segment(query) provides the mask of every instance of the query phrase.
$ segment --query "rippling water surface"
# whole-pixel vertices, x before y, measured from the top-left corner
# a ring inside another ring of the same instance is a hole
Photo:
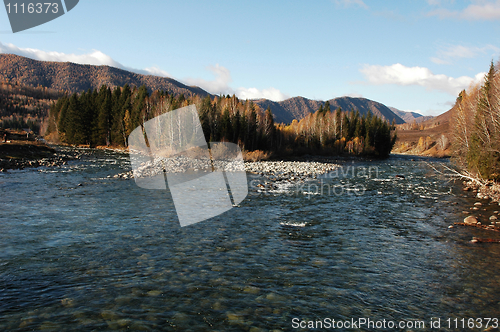
[[[463,219],[462,210],[468,210],[475,200],[464,195],[458,186],[434,175],[426,161],[397,157],[371,163],[346,163],[344,168],[353,166],[356,173],[313,180],[304,185],[264,192],[252,185],[263,180],[253,176],[248,196],[239,207],[199,224],[180,228],[169,192],[139,189],[133,181],[107,178],[130,168],[125,154],[89,151],[85,157],[64,167],[17,171],[0,174],[0,330],[24,331],[39,330],[69,331],[112,330],[245,331],[292,330],[292,318],[308,321],[325,319],[347,320],[365,317],[374,320],[423,320],[428,324],[431,318],[500,317],[500,246],[493,244],[470,244],[471,236],[492,237],[486,231],[448,226]],[[360,169],[377,166],[378,174],[361,174]],[[395,174],[405,174],[405,179],[396,179]]]

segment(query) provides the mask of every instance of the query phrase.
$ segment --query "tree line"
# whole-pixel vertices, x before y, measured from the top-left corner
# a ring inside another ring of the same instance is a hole
[[[453,141],[452,146],[454,158],[459,165],[480,178],[500,181],[500,80],[499,65],[495,66],[492,62],[483,82],[471,85],[467,90],[461,91],[452,110],[451,124]]]
[[[155,91],[149,94],[145,86],[137,88],[126,85],[112,89],[104,85],[98,90],[89,90],[80,94],[65,95],[52,105],[49,114],[48,133],[57,134],[61,142],[72,144],[83,144],[93,146],[105,145],[126,146],[128,136],[137,126],[159,115],[195,103],[207,142],[227,141],[236,143],[245,151],[264,151],[279,155],[293,155],[311,153],[334,155],[345,154],[359,155],[388,156],[395,142],[395,127],[370,113],[361,117],[358,111],[343,112],[340,108],[331,112],[328,102],[317,111],[299,121],[295,120],[289,125],[275,123],[270,109],[262,110],[259,106],[248,100],[243,101],[234,96],[199,97],[195,96],[187,98],[183,95],[176,96],[163,91]]]
[[[299,121],[295,120],[289,125],[278,124],[280,145],[297,150],[308,150],[335,155],[346,153],[352,155],[367,155],[385,157],[389,155],[396,141],[395,126],[369,112],[361,116],[358,110],[352,110],[345,113],[340,107],[331,112],[328,100],[325,105],[320,106],[319,110],[308,115]]]

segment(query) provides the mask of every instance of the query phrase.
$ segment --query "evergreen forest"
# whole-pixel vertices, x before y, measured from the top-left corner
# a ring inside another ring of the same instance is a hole
[[[223,141],[236,143],[246,152],[261,151],[277,156],[295,156],[305,154],[340,155],[366,155],[378,157],[388,157],[396,138],[394,125],[369,114],[361,116],[358,111],[352,110],[346,112],[340,109],[331,110],[328,102],[318,110],[299,121],[295,120],[289,125],[275,123],[270,109],[262,110],[250,100],[243,101],[234,96],[201,97],[195,96],[187,98],[182,95],[176,96],[163,91],[155,91],[150,94],[145,86],[137,88],[127,85],[112,89],[104,85],[98,90],[89,90],[80,94],[64,95],[51,105],[49,114],[47,134],[58,137],[59,141],[68,144],[96,146],[127,146],[127,137],[137,126],[163,113],[192,104],[196,105],[207,142]]]

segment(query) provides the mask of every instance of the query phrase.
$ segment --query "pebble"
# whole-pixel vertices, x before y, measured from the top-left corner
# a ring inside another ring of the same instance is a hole
[[[481,202],[477,202],[473,204],[476,206],[482,206],[482,203]]]
[[[493,215],[491,216],[490,216],[489,220],[492,221],[498,220],[498,217],[494,215]]]

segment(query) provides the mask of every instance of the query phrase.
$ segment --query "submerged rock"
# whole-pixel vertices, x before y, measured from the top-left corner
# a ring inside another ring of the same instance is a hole
[[[148,296],[154,296],[152,297],[158,296],[162,294],[162,291],[158,290],[152,290],[148,292],[147,293]]]
[[[74,299],[70,298],[65,298],[61,300],[61,304],[66,307],[73,307],[75,303],[74,304]]]

